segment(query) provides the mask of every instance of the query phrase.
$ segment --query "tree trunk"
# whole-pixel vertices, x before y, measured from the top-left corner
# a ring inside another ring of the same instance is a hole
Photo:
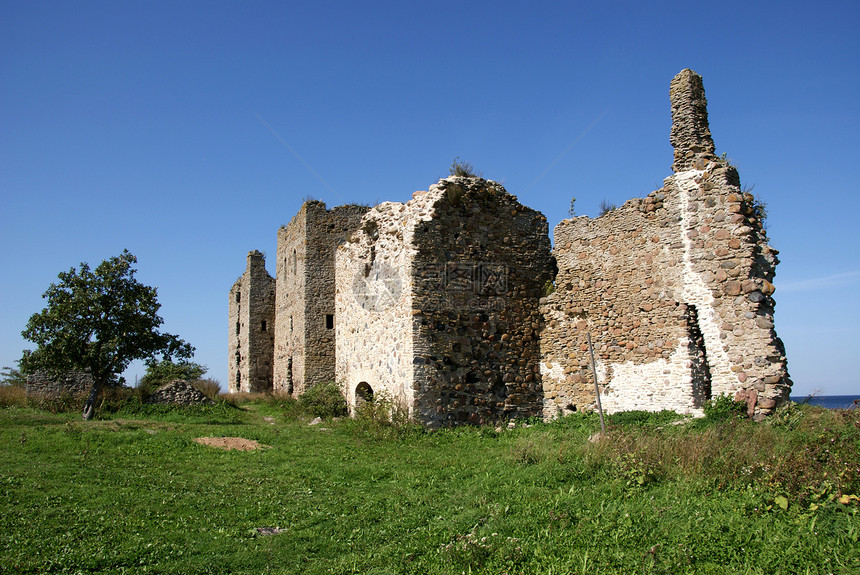
[[[101,390],[102,386],[99,382],[94,379],[90,394],[84,407],[82,416],[85,421],[91,420],[94,415],[96,402]]]

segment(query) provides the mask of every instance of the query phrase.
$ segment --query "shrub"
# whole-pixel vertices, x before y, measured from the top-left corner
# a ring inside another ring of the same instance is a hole
[[[315,417],[339,417],[347,415],[348,411],[347,403],[338,385],[334,382],[327,382],[314,385],[305,391],[299,398],[299,405]]]
[[[419,434],[425,431],[423,427],[416,424],[410,424],[407,408],[400,402],[393,399],[387,392],[382,391],[375,394],[370,398],[359,404],[355,409],[354,417],[349,424],[355,432],[371,436],[378,439],[391,439],[415,433]]]
[[[707,420],[715,421],[719,421],[747,416],[747,407],[745,402],[736,400],[729,395],[721,395],[705,403],[703,410]]]
[[[180,379],[191,382],[199,379],[208,371],[206,367],[191,361],[185,360],[174,362],[170,359],[160,360],[151,360],[146,363],[147,368],[146,372],[139,382],[140,386],[148,385],[153,390],[177,379]]]

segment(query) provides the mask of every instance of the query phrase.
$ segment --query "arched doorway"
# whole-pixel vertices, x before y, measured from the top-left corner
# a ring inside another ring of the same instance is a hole
[[[373,390],[367,382],[360,382],[355,389],[355,408],[357,409],[365,403],[373,400]]]

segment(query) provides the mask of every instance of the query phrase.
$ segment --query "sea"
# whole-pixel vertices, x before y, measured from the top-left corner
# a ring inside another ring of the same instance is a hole
[[[791,396],[789,400],[800,403],[806,403],[831,409],[843,409],[851,407],[855,400],[860,400],[860,395],[812,395],[810,396]]]

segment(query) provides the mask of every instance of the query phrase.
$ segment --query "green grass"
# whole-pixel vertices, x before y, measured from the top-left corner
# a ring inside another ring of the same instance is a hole
[[[839,413],[803,406],[760,425],[736,418],[672,425],[672,414],[625,414],[608,417],[608,434],[598,443],[587,440],[600,429],[595,415],[579,415],[514,430],[463,428],[431,432],[409,425],[394,427],[346,419],[310,426],[293,402],[256,400],[236,407],[225,404],[190,410],[137,407],[106,414],[99,421],[81,422],[77,413],[53,414],[24,407],[0,409],[0,573],[663,573],[860,573],[860,519],[856,502],[839,503],[840,496],[860,493],[860,414]],[[223,451],[196,444],[194,437],[237,435],[271,447],[251,452]],[[263,537],[256,527],[279,527],[282,533]]]

